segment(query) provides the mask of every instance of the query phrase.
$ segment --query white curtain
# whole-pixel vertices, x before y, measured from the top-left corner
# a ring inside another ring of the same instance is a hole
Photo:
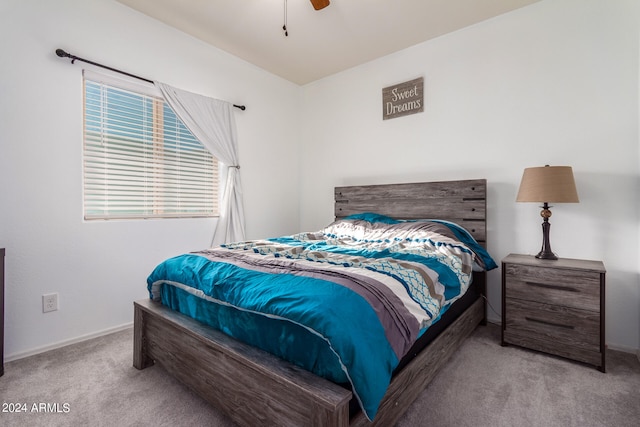
[[[219,218],[212,242],[212,246],[235,241],[241,241],[245,239],[245,222],[238,153],[236,129],[233,107],[230,103],[181,90],[159,82],[153,84],[160,90],[165,100],[196,138],[217,158],[228,167],[225,187],[222,199]]]

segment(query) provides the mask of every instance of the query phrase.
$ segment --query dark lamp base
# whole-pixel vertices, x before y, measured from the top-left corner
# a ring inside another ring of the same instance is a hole
[[[549,238],[550,230],[551,225],[548,220],[551,215],[551,212],[547,203],[544,203],[543,209],[541,215],[543,218],[542,228],[543,232],[543,241],[541,250],[536,256],[536,258],[550,260],[556,260],[559,258],[552,252]]]
[[[552,252],[542,252],[542,251],[536,255],[535,256],[536,258],[541,259],[553,260],[557,260],[559,258]]]

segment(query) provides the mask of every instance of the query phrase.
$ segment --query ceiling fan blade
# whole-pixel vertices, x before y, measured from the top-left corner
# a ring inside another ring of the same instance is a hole
[[[310,0],[315,10],[320,10],[330,5],[330,0]]]

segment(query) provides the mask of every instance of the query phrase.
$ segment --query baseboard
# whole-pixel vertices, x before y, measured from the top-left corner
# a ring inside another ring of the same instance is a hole
[[[6,355],[4,358],[5,363],[42,353],[59,348],[91,339],[117,332],[125,330],[133,326],[133,322],[124,324],[92,333],[84,335],[45,346],[22,352]]]
[[[640,349],[624,346],[607,343],[606,345],[607,349],[627,353],[636,354],[640,360]]]
[[[490,315],[488,315],[487,318],[487,322],[498,326],[501,326],[502,323],[500,318],[493,317]]]

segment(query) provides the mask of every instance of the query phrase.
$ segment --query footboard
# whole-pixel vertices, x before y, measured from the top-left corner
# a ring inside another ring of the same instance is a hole
[[[330,426],[348,426],[350,391],[310,373],[268,353],[242,343],[160,304],[147,300],[134,302],[134,348],[133,363],[136,368],[142,369],[156,362],[171,374],[229,417],[238,424],[250,426],[261,425],[298,426],[307,425]]]
[[[349,401],[352,395],[350,391],[263,351],[242,343],[160,304],[145,300],[135,302],[134,348],[133,363],[136,368],[143,369],[157,362],[172,375],[240,425],[317,426],[378,426],[394,425],[406,410],[460,345],[484,318],[484,302],[480,298],[457,319],[415,359],[393,379],[372,425],[361,412],[349,420]]]

